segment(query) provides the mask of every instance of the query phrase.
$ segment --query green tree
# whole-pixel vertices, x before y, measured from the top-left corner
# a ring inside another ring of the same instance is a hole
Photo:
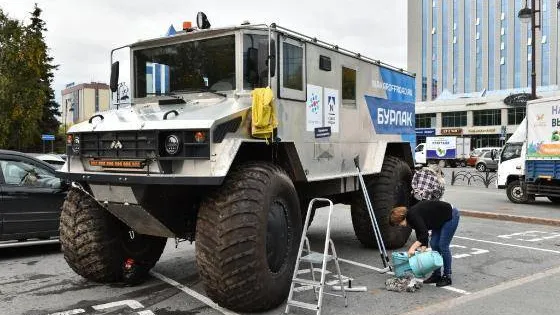
[[[48,54],[48,48],[44,40],[45,22],[40,18],[41,10],[35,5],[30,24],[26,25],[9,17],[0,9],[0,129],[0,148],[5,148],[21,150],[36,150],[40,145],[40,133],[45,132],[56,134],[59,124],[56,118],[59,106],[54,100],[54,92],[52,88],[53,72],[56,68],[52,63],[52,59]]]

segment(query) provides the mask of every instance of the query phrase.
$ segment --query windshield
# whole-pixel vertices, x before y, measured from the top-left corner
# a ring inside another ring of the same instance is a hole
[[[507,143],[504,148],[501,155],[501,162],[502,162],[516,158],[520,158],[523,144],[521,143]]]
[[[204,91],[227,91],[235,89],[235,35],[224,37],[200,40],[134,51],[135,97],[144,97],[152,95],[162,95],[175,92]]]

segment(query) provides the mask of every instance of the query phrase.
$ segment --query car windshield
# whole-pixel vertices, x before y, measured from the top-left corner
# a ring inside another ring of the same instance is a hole
[[[221,37],[181,43],[135,51],[134,56],[134,66],[135,80],[134,85],[135,97],[139,98],[154,95],[163,95],[177,92],[228,91],[236,89],[235,78],[235,35]]]

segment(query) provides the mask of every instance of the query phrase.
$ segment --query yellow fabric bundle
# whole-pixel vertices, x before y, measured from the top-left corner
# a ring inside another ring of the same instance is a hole
[[[267,140],[272,138],[273,134],[273,129],[279,125],[276,116],[276,110],[275,108],[273,92],[269,86],[265,88],[257,88],[253,90],[252,95],[252,136],[258,138],[262,138]]]

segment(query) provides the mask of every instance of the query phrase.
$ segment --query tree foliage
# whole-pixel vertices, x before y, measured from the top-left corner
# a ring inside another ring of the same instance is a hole
[[[53,71],[57,68],[49,54],[44,35],[47,30],[45,23],[41,18],[41,9],[35,4],[29,24],[11,18],[0,9],[0,148],[37,151],[41,146],[40,134],[44,133],[57,134],[59,123],[56,117],[60,115],[59,106],[54,100],[54,92],[52,85],[54,76]]]

